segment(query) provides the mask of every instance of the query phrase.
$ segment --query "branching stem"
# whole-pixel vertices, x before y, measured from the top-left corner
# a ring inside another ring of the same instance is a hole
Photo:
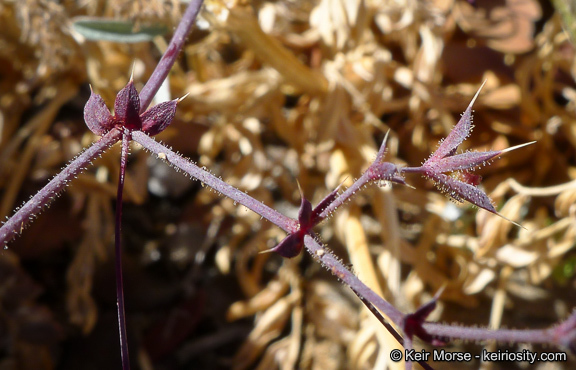
[[[22,231],[53,199],[74,177],[84,170],[93,160],[122,137],[122,152],[117,197],[115,240],[117,306],[123,369],[128,370],[130,366],[127,342],[122,268],[121,227],[123,189],[130,139],[134,140],[169,163],[218,192],[245,206],[268,220],[288,233],[287,241],[297,240],[301,249],[302,237],[306,248],[313,257],[351,288],[354,292],[406,349],[412,348],[412,336],[417,335],[433,344],[445,338],[478,341],[494,340],[502,342],[546,343],[573,349],[573,344],[576,340],[576,313],[555,327],[539,330],[494,330],[479,328],[470,328],[426,322],[425,318],[435,307],[437,297],[412,314],[404,314],[368,287],[330,251],[318,241],[312,229],[317,223],[328,216],[357,192],[372,182],[387,181],[405,184],[402,174],[420,173],[434,180],[455,200],[465,200],[498,215],[488,197],[476,184],[479,177],[461,170],[470,170],[487,160],[524,145],[503,150],[479,153],[469,152],[457,154],[457,147],[469,136],[471,129],[471,108],[478,92],[457,125],[430,158],[420,167],[399,168],[394,164],[383,161],[386,146],[384,141],[373,163],[351,186],[338,196],[336,190],[329,194],[317,209],[312,210],[310,202],[304,201],[299,218],[302,222],[285,216],[237,189],[154,140],[137,125],[128,126],[128,122],[118,122],[118,117],[131,118],[135,123],[139,121],[175,62],[196,19],[202,5],[203,0],[191,0],[164,55],[139,95],[133,87],[130,99],[124,99],[133,106],[140,105],[122,116],[115,112],[114,125],[123,125],[123,129],[105,127],[108,132],[99,140],[73,160],[9,219],[0,227],[0,245],[4,246]],[[101,118],[111,116],[103,111],[105,104],[95,99],[87,111],[97,124]],[[459,171],[460,177],[454,178],[444,174]],[[403,331],[404,337],[400,336],[397,331]],[[171,111],[170,120],[174,117]]]
[[[232,186],[186,159],[142,132],[136,131],[132,133],[133,140],[139,143],[148,150],[162,157],[172,165],[180,169],[194,178],[199,180],[203,183],[226,196],[252,210],[289,233],[295,232],[298,228],[296,221],[284,215],[256,200],[247,194]]]
[[[127,163],[127,159],[129,152],[130,132],[125,128],[122,138],[121,159],[117,192],[115,231],[115,266],[116,284],[117,306],[119,330],[119,338],[120,342],[122,366],[123,370],[130,370],[130,364],[127,337],[123,282],[122,263],[121,229],[123,200],[123,191],[125,175]]]
[[[142,89],[140,93],[140,113],[144,112],[150,104],[153,98],[170,71],[183,47],[186,39],[191,29],[195,22],[204,0],[191,0],[176,30],[166,51],[146,84]]]
[[[54,198],[58,195],[73,178],[86,169],[89,164],[106,150],[120,139],[122,133],[118,130],[114,129],[109,132],[87,149],[66,165],[64,169],[58,174],[26,203],[10,218],[4,223],[0,229],[0,245],[5,246],[12,240],[21,233],[24,228],[46,207],[51,203]]]

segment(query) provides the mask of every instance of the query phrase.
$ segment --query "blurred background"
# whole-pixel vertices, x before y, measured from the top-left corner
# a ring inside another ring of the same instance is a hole
[[[446,287],[430,320],[497,328],[545,328],[567,317],[575,305],[576,229],[576,85],[574,8],[563,1],[509,0],[337,0],[219,1],[207,1],[181,55],[156,101],[190,95],[180,103],[174,123],[156,138],[248,194],[287,215],[295,218],[300,201],[297,182],[314,205],[342,182],[347,187],[370,165],[386,132],[390,131],[386,160],[401,165],[418,166],[436,149],[439,140],[449,133],[483,81],[487,82],[474,106],[474,130],[460,150],[498,150],[531,141],[537,143],[508,154],[476,171],[499,212],[525,228],[467,204],[456,204],[436,190],[431,182],[412,174],[405,180],[416,189],[397,185],[369,186],[316,229],[321,238],[364,282],[404,312],[413,311]],[[177,172],[137,145],[132,146],[126,183],[123,223],[124,272],[130,352],[134,369],[338,369],[405,368],[389,361],[389,351],[399,345],[346,287],[305,253],[291,261],[263,251],[273,247],[286,235],[275,226]],[[96,1],[3,0],[0,7],[0,217],[8,216],[97,138],[83,123],[83,109],[92,88],[112,107],[116,93],[127,83],[132,70],[139,91],[155,68],[187,3],[178,0]],[[113,240],[115,197],[119,166],[119,146],[114,146],[85,171],[0,255],[0,369],[120,369],[114,281]],[[481,350],[559,350],[528,345],[453,343],[445,348],[479,354]],[[439,368],[509,368],[524,363],[431,364]]]

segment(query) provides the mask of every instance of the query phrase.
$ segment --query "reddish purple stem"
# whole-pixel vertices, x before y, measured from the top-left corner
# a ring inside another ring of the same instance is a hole
[[[194,178],[199,180],[208,186],[259,214],[284,230],[290,233],[294,232],[298,230],[298,222],[282,214],[260,202],[238,189],[232,186],[191,162],[182,157],[168,148],[142,132],[136,131],[132,133],[132,139],[139,143],[145,148],[161,157],[165,157],[166,161],[185,172]]]
[[[5,245],[17,235],[66,185],[72,178],[85,169],[90,162],[122,137],[122,152],[117,197],[115,248],[116,266],[116,283],[119,330],[123,369],[130,369],[127,340],[122,272],[121,224],[123,188],[130,140],[134,139],[147,149],[208,186],[259,214],[287,232],[300,238],[311,255],[351,288],[370,309],[382,320],[378,310],[386,315],[396,326],[405,330],[409,320],[412,332],[403,339],[407,349],[412,347],[412,333],[425,338],[457,338],[477,341],[492,340],[507,342],[553,343],[557,345],[572,348],[575,336],[576,313],[558,326],[541,330],[493,330],[478,328],[467,328],[426,322],[425,317],[433,310],[433,305],[425,306],[415,313],[405,315],[369,288],[348,269],[344,264],[316,239],[312,227],[325,218],[339,206],[370,182],[391,181],[404,184],[402,175],[406,173],[421,173],[435,180],[457,200],[467,200],[496,214],[485,192],[471,184],[449,177],[443,173],[471,169],[488,159],[519,147],[496,152],[456,154],[457,147],[469,136],[472,126],[472,106],[479,93],[474,97],[457,125],[423,166],[400,169],[392,163],[383,162],[385,151],[385,141],[381,147],[376,159],[355,183],[339,196],[335,190],[314,210],[309,202],[303,200],[299,219],[295,220],[283,215],[228,184],[159,143],[140,130],[142,116],[176,60],[202,5],[202,0],[192,0],[187,8],[166,52],[139,95],[135,95],[135,90],[124,100],[132,102],[128,111],[116,106],[116,115],[122,119],[123,131],[112,129],[70,163],[11,217],[0,229],[0,243]],[[96,95],[87,105],[88,116],[98,132],[101,127],[95,124],[105,120],[102,130],[108,129],[109,113],[102,111],[104,104]],[[158,108],[143,115],[152,122],[147,133],[155,133],[169,124],[173,114],[157,114],[163,110]],[[383,322],[401,343],[402,339],[388,324]]]
[[[0,245],[6,246],[8,242],[12,240],[21,233],[24,228],[48,205],[66,186],[73,178],[86,169],[89,164],[106,150],[120,139],[121,133],[119,130],[113,129],[106,134],[100,139],[70,162],[66,166],[62,171],[58,174],[26,203],[18,209],[16,213],[4,223],[0,229]]]
[[[123,282],[122,263],[121,228],[123,201],[123,191],[125,175],[127,163],[127,159],[129,152],[129,144],[131,139],[131,135],[128,129],[124,129],[122,138],[121,159],[117,192],[115,230],[115,266],[116,284],[117,306],[119,329],[119,338],[120,342],[122,366],[123,370],[129,370],[130,366],[129,353],[127,340],[126,319],[125,313],[124,294]]]
[[[333,274],[344,282],[356,293],[362,296],[370,302],[390,319],[396,325],[401,326],[405,315],[402,313],[391,304],[385,300],[363,283],[357,276],[344,266],[344,264],[325,247],[321,244],[311,235],[306,235],[304,238],[306,248],[310,254]]]
[[[140,93],[140,113],[143,113],[147,108],[171,69],[184,45],[186,39],[193,25],[202,6],[203,0],[191,0],[178,26],[166,51],[146,84],[142,89]]]
[[[574,327],[570,327],[570,332],[564,332],[561,329],[576,319],[574,312],[567,320],[558,326],[544,329],[529,330],[511,329],[500,329],[496,330],[476,327],[463,327],[455,325],[444,324],[428,322],[423,325],[424,329],[430,334],[441,337],[452,338],[477,342],[493,340],[503,343],[538,343],[563,347],[569,347],[571,337],[570,333],[574,331]]]

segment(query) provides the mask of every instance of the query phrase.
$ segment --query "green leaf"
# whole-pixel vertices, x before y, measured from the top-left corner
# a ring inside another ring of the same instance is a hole
[[[559,263],[554,269],[552,274],[557,283],[561,285],[567,284],[570,279],[576,274],[576,256],[572,256],[566,260]]]
[[[148,25],[143,24],[136,30],[132,21],[118,20],[102,18],[84,17],[76,17],[73,23],[73,29],[89,40],[97,40],[118,42],[129,43],[144,42],[152,40],[156,36],[163,35],[168,32],[168,28],[162,24]]]

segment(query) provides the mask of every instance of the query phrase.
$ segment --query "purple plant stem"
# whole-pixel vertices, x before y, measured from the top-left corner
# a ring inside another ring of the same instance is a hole
[[[388,321],[376,307],[370,301],[365,298],[358,292],[351,288],[354,293],[367,308],[376,318],[391,334],[398,342],[399,344],[404,345],[404,339]]]
[[[499,329],[497,330],[485,328],[465,327],[454,325],[427,322],[422,325],[429,334],[436,336],[464,340],[470,340],[476,342],[494,340],[503,343],[532,343],[553,344],[557,345],[561,344],[560,338],[562,338],[561,334],[557,333],[555,327],[543,329],[530,330],[510,329]]]
[[[289,233],[297,232],[298,228],[297,221],[285,216],[261,203],[253,198],[178,155],[168,148],[140,131],[134,131],[131,138],[148,150],[166,159],[171,165],[175,166],[219,192],[259,214]],[[393,306],[369,288],[337,259],[333,254],[320,244],[311,235],[305,235],[305,244],[310,253],[316,258],[335,275],[351,287],[355,292],[363,297],[383,312],[397,325],[401,325],[404,315]],[[368,170],[364,175],[342,194],[339,199],[347,198],[372,179]]]
[[[399,343],[404,346],[406,342],[410,338],[403,338],[392,325],[390,325],[380,312],[382,312],[395,324],[401,328],[404,321],[405,315],[398,310],[391,304],[377,294],[367,286],[352,272],[328,249],[316,240],[315,235],[306,235],[304,239],[305,246],[311,255],[334,275],[346,283],[362,302],[372,313],[386,328]],[[425,361],[417,361],[425,369],[432,369]]]
[[[388,131],[382,143],[374,161],[370,166],[352,185],[342,193],[330,204],[319,214],[319,219],[324,219],[333,212],[340,206],[346,202],[349,198],[355,194],[355,192],[361,190],[367,183],[371,181],[370,175],[369,173],[371,168],[373,168],[376,164],[381,162],[385,154],[386,150],[386,142],[388,137],[389,131]]]
[[[186,38],[195,22],[204,0],[191,0],[174,34],[166,51],[147,82],[140,92],[140,113],[143,113],[147,108],[171,69],[184,45]]]
[[[426,170],[422,167],[405,167],[401,168],[401,170],[402,173],[424,173],[425,171]]]
[[[175,153],[164,145],[156,141],[141,131],[134,131],[131,138],[139,143],[145,148],[161,157],[164,157],[166,161],[221,193],[264,217],[287,232],[292,233],[298,230],[297,221],[285,216],[261,203],[248,195],[230,185]],[[363,297],[383,312],[397,325],[401,326],[404,318],[403,314],[368,287],[349,270],[329,251],[315,240],[311,235],[305,235],[305,244],[310,253],[316,258],[335,275],[349,285],[355,292]],[[356,182],[335,200],[332,204],[336,203],[339,199],[343,202],[368,182],[372,181],[374,177],[371,171],[366,171]]]
[[[405,351],[408,351],[413,349],[413,345],[412,338],[411,338],[408,336],[406,336],[404,342],[404,347]],[[412,361],[408,360],[406,360],[405,363],[405,370],[412,370],[413,366]]]
[[[133,139],[155,154],[165,158],[168,162],[221,193],[244,205],[280,227],[289,233],[296,232],[298,228],[297,221],[287,217],[268,207],[183,158],[168,148],[141,132],[136,131],[132,133]],[[401,328],[406,316],[370,289],[338,260],[332,253],[318,242],[310,235],[306,235],[304,239],[306,247],[311,255],[351,288],[354,292],[386,315],[392,322]],[[466,328],[434,323],[424,323],[423,326],[431,335],[440,337],[468,339],[477,341],[488,340],[539,343],[563,343],[558,337],[562,337],[555,328],[540,330],[494,330],[475,328]],[[373,180],[373,175],[371,170],[373,164],[360,179],[339,197],[341,204],[363,186]],[[422,172],[421,168],[415,167],[405,172]]]
[[[128,349],[124,297],[122,265],[121,229],[123,198],[123,191],[125,175],[127,163],[127,158],[129,153],[130,133],[125,127],[122,139],[121,159],[117,195],[115,221],[115,266],[116,284],[117,306],[119,330],[119,336],[121,352],[122,370],[130,370],[129,350]]]
[[[362,176],[356,180],[353,184],[342,193],[329,205],[320,213],[319,218],[324,219],[332,213],[339,207],[342,205],[352,196],[358,191],[359,191],[371,181],[370,175],[367,171],[362,174]]]
[[[395,324],[401,328],[404,320],[404,314],[402,313],[391,304],[385,300],[363,283],[357,276],[344,266],[344,264],[325,247],[318,242],[315,238],[307,234],[304,238],[305,246],[309,253],[333,274],[349,286],[355,293],[360,295],[373,304],[376,308],[382,312]]]
[[[6,246],[6,244],[12,240],[43,210],[74,177],[84,170],[92,161],[120,139],[122,133],[118,130],[114,129],[105,134],[104,136],[66,165],[66,167],[17,211],[14,215],[5,222],[0,229],[0,245]]]
[[[399,182],[400,177],[396,176],[398,169],[394,164],[386,162],[379,163],[378,158],[351,186],[342,193],[319,214],[319,219],[324,219],[342,205],[358,191],[362,190],[367,185],[372,182],[383,181],[392,181]]]
[[[157,142],[143,132],[135,131],[132,134],[132,139],[139,143],[145,148],[163,158],[172,165],[175,166],[219,192],[259,214],[287,232],[292,233],[298,231],[298,222],[282,214],[257,201],[253,198],[178,155],[162,144]],[[346,283],[356,292],[362,296],[383,312],[397,325],[401,326],[404,316],[400,311],[369,288],[349,270],[329,251],[309,235],[305,235],[305,244],[310,253],[335,275]],[[346,199],[375,177],[370,171],[366,171],[360,178],[337,199]]]
[[[180,169],[213,189],[252,210],[289,233],[297,232],[298,228],[298,222],[284,215],[256,200],[250,196],[223,181],[207,171],[199,167],[190,161],[182,157],[157,141],[140,131],[134,131],[131,138],[148,150],[162,157],[172,165]]]
[[[347,189],[325,208],[321,212],[318,217],[320,220],[324,219],[342,205],[358,191],[362,189],[371,182],[382,180],[387,181],[398,181],[400,177],[394,176],[398,174],[398,167],[391,163],[383,162],[386,151],[386,144],[389,132],[387,132],[374,161],[362,175]]]

